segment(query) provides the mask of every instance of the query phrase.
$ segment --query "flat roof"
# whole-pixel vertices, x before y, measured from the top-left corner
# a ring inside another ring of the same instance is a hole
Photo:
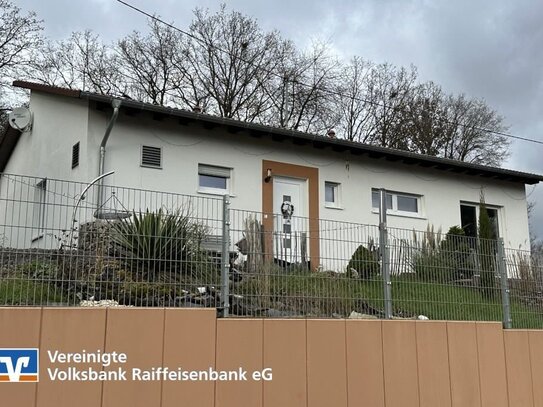
[[[330,150],[336,152],[348,152],[355,156],[367,156],[371,158],[445,171],[527,184],[536,184],[543,180],[543,176],[535,174],[488,166],[415,153],[407,151],[382,147],[286,129],[279,128],[194,112],[182,109],[166,107],[122,98],[24,81],[13,81],[14,86],[36,91],[93,101],[103,108],[111,105],[112,100],[117,99],[122,101],[121,108],[130,113],[141,111],[149,112],[159,117],[176,117],[180,123],[185,124],[193,122],[200,123],[206,128],[223,127],[230,133],[246,132],[249,136],[270,138],[275,141],[289,141],[297,145],[304,145],[321,150]],[[0,172],[3,171],[14,147],[13,142],[14,135],[11,131],[10,143],[5,146],[6,136],[0,138]]]

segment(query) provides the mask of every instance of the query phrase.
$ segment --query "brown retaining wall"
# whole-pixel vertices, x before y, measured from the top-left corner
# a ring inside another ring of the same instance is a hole
[[[543,331],[515,330],[504,331],[499,323],[473,322],[399,321],[355,320],[217,319],[213,309],[73,308],[0,308],[0,347],[40,347],[40,383],[0,383],[0,406],[79,407],[152,407],[156,406],[181,407],[283,407],[300,406],[321,407],[366,406],[370,407],[451,406],[467,407],[474,406],[543,406]],[[125,352],[128,356],[126,367],[148,368],[162,366],[190,370],[232,370],[241,367],[250,371],[273,368],[273,381],[221,382],[179,382],[165,381],[143,382],[51,382],[46,372],[50,363],[46,351],[78,352],[83,351]]]

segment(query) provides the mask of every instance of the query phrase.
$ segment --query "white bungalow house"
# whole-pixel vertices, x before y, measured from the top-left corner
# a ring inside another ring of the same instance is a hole
[[[446,231],[450,226],[460,225],[472,236],[476,231],[480,190],[484,190],[485,199],[500,236],[508,247],[529,249],[529,236],[525,185],[542,182],[543,176],[428,156],[222,118],[200,113],[157,106],[126,99],[116,102],[113,97],[19,81],[13,86],[31,90],[29,110],[33,113],[32,129],[22,132],[10,128],[0,139],[0,173],[32,175],[42,180],[59,179],[89,183],[101,172],[116,171],[106,181],[112,185],[214,198],[229,193],[233,209],[262,213],[264,227],[285,229],[284,223],[273,225],[273,214],[280,214],[283,203],[291,202],[295,215],[307,219],[300,223],[292,222],[289,228],[305,230],[309,236],[308,251],[312,261],[320,262],[319,258],[339,256],[348,259],[352,253],[323,255],[323,237],[334,238],[333,228],[327,229],[316,219],[372,225],[378,225],[378,188],[385,188],[388,193],[388,226],[423,231],[429,223]],[[9,184],[5,174],[0,179],[0,197],[10,196]],[[46,182],[37,182],[32,187],[44,196],[48,193]],[[39,244],[39,234],[30,233],[27,240]],[[106,137],[108,125],[111,131]]]

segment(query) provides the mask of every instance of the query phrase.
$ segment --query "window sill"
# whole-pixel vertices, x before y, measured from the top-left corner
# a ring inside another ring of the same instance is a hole
[[[331,204],[329,204],[325,203],[324,207],[327,209],[340,210],[344,210],[344,208],[343,207]]]
[[[395,212],[391,212],[387,211],[387,216],[400,217],[415,219],[423,220],[427,220],[427,218],[426,217],[421,215],[422,214],[410,214],[406,212],[400,212],[402,213]],[[372,213],[379,215],[379,211],[375,209],[372,209]]]
[[[140,164],[140,166],[141,168],[154,169],[162,170],[163,169],[162,166],[158,167],[156,166]]]

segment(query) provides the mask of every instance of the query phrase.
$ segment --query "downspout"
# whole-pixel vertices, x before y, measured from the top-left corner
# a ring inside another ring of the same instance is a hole
[[[98,177],[102,176],[104,170],[106,149],[106,145],[113,127],[115,123],[118,116],[119,111],[121,104],[121,100],[117,99],[113,99],[111,103],[113,108],[113,113],[110,119],[108,124],[104,135],[100,145],[99,158]],[[103,179],[101,178],[98,185],[97,204],[98,210],[102,204],[103,187],[102,186]]]

